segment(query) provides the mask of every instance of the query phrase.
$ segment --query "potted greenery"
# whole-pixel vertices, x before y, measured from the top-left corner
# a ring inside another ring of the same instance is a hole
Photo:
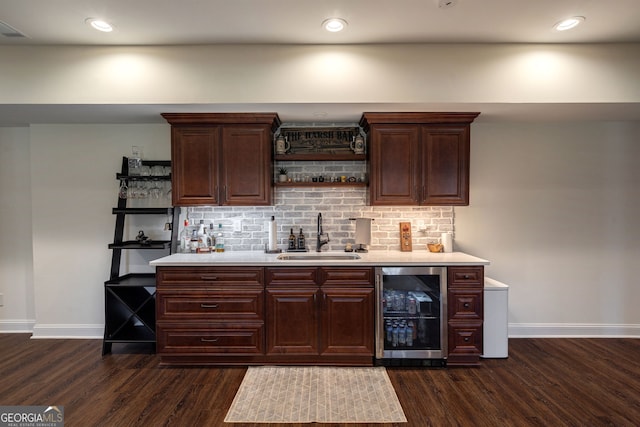
[[[282,167],[280,168],[279,169],[279,182],[287,182],[288,179],[287,174],[288,172],[286,168]]]

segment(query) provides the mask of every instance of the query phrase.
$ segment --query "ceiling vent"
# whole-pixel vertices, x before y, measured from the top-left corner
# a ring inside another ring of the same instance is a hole
[[[27,36],[25,35],[9,25],[1,21],[0,22],[0,34],[5,37],[14,38],[24,38]]]

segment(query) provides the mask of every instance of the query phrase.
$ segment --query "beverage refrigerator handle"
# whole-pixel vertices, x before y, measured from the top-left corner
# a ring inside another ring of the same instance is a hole
[[[384,333],[382,330],[382,326],[384,322],[382,310],[382,295],[383,291],[382,286],[382,279],[380,271],[376,271],[375,278],[375,301],[376,305],[375,314],[375,357],[378,359],[382,359],[384,350]]]

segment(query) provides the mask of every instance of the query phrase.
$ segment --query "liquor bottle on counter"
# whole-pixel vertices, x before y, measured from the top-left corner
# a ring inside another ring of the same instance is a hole
[[[209,228],[208,234],[209,238],[210,252],[215,252],[215,245],[216,240],[215,233],[213,225],[213,223],[210,223]]]
[[[197,235],[198,230],[197,229],[193,229],[192,231],[189,248],[191,253],[197,253],[198,245],[198,233]]]
[[[296,250],[297,248],[297,239],[294,233],[292,227],[290,230],[290,233],[288,241],[288,250]]]
[[[216,238],[216,243],[215,248],[216,246],[216,252],[219,253],[224,252],[224,238],[222,229],[222,225],[221,222],[218,226],[218,232]]]
[[[206,229],[204,224],[204,220],[200,220],[199,228],[197,233],[198,237],[198,243],[197,252],[199,253],[210,252],[210,239],[206,232]]]
[[[180,233],[179,238],[179,253],[186,253],[190,252],[190,244],[191,236],[189,232],[189,220],[185,218],[183,228]]]

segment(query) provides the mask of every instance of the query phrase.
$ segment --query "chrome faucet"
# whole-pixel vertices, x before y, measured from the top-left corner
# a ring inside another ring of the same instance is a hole
[[[326,234],[326,240],[322,240],[321,237],[324,233],[323,234],[322,221],[322,217],[321,213],[318,214],[317,223],[317,244],[316,251],[319,252],[321,251],[321,247],[326,244],[330,241],[329,236],[330,235]]]

